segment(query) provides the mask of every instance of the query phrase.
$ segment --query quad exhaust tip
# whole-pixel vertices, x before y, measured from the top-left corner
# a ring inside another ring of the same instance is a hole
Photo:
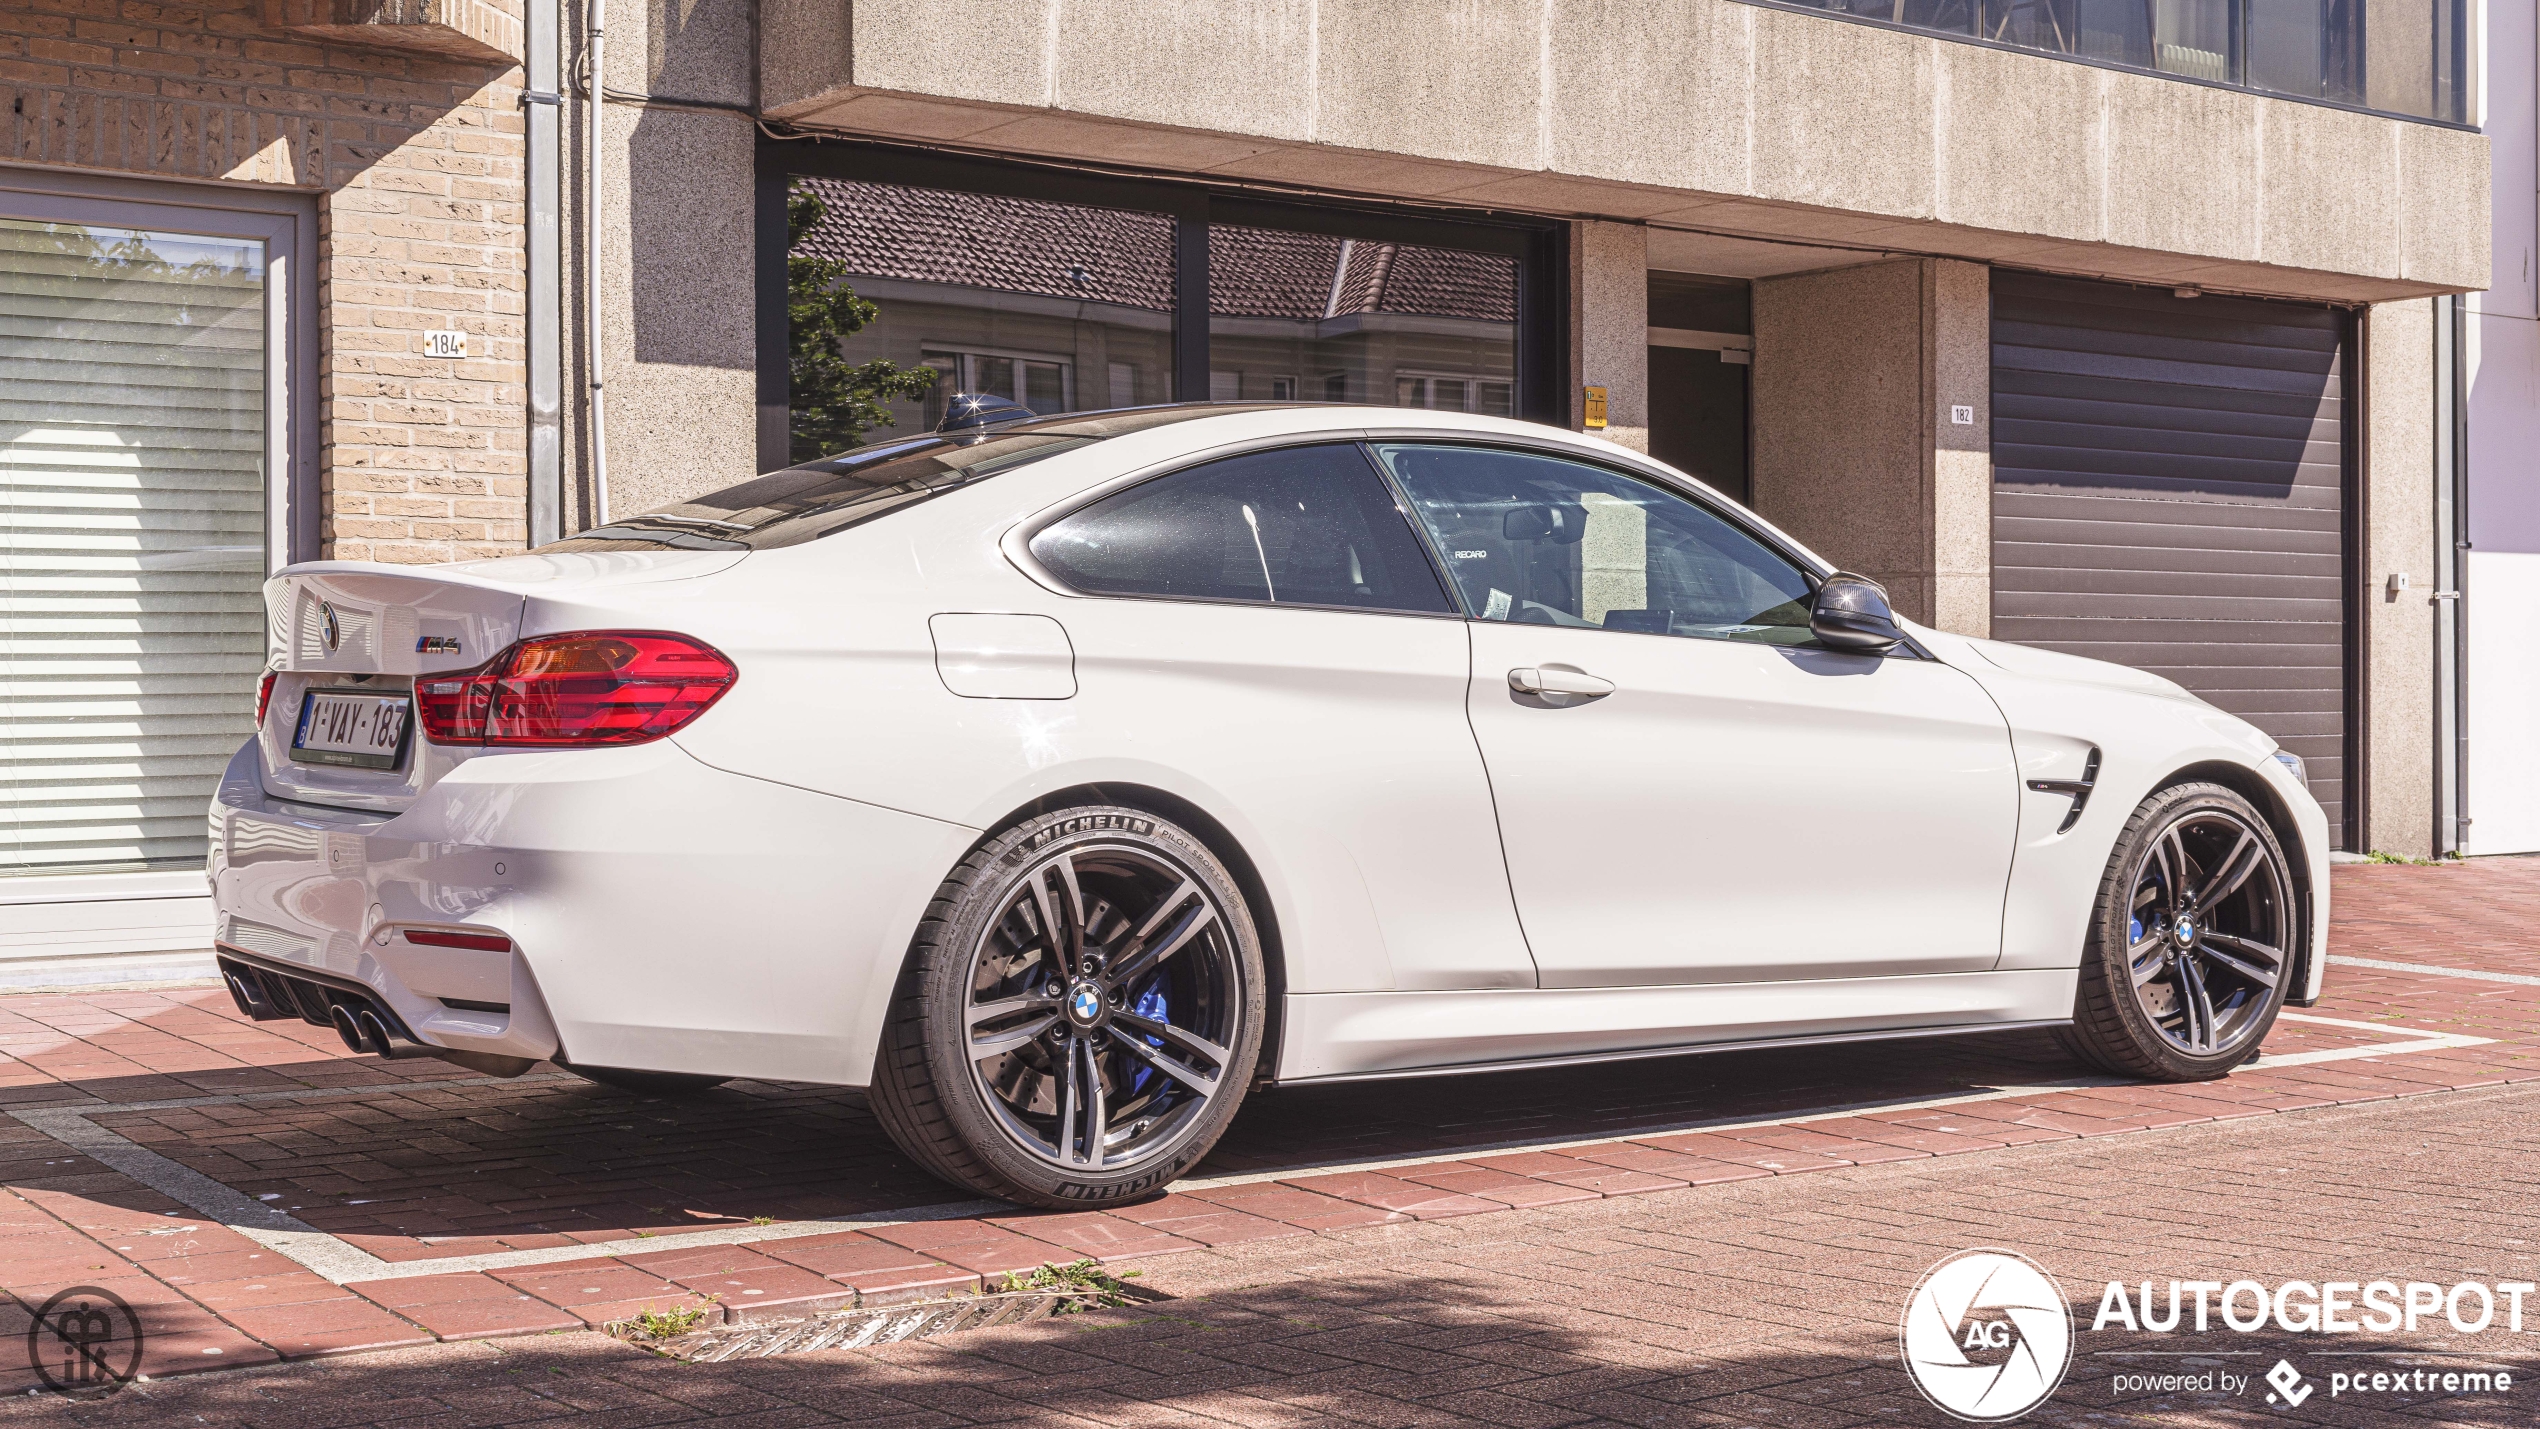
[[[324,984],[268,966],[261,966],[224,944],[219,949],[222,972],[240,1012],[255,1021],[297,1018],[312,1025],[333,1027],[349,1052],[387,1058],[425,1056],[444,1060],[488,1076],[502,1078],[518,1077],[537,1065],[536,1058],[439,1047],[416,1038],[394,1012],[364,993],[334,984]]]
[[[392,1059],[397,1053],[385,1024],[375,1011],[367,1006],[356,1008],[338,1000],[331,1004],[329,1010],[330,1021],[348,1050],[357,1054],[366,1053]]]

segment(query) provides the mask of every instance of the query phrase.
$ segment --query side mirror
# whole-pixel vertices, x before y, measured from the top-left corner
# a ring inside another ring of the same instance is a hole
[[[1884,587],[1869,578],[1839,571],[1825,578],[1816,592],[1811,612],[1810,629],[1818,641],[1829,648],[1862,653],[1883,653],[1906,640],[1906,633],[1897,623]]]

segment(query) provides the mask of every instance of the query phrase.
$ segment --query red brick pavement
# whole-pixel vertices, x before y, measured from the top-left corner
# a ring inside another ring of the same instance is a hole
[[[1150,1261],[1144,1283],[1167,1298],[1138,1307],[879,1349],[687,1366],[591,1333],[432,1345],[146,1384],[78,1409],[22,1396],[0,1401],[0,1419],[114,1429],[202,1424],[273,1429],[413,1429],[417,1426],[856,1425],[859,1429],[1330,1426],[1545,1429],[1567,1426],[1950,1426],[1900,1372],[1895,1326],[1909,1290],[1934,1261],[1981,1243],[2020,1249],[2057,1276],[2078,1328],[2073,1366],[2054,1395],[2022,1421],[2062,1429],[2290,1424],[2319,1429],[2528,1425],[2540,1370],[2526,1335],[2418,1336],[2153,1335],[2085,1328],[2107,1280],[2540,1280],[2540,1205],[2529,1194],[2540,1155],[2540,1084],[2308,1110],[2269,1120],[2090,1138],[1422,1222],[1405,1221],[1193,1251]],[[2119,1372],[2225,1369],[2255,1379],[2280,1355],[2295,1361],[2315,1391],[2299,1410],[2266,1405],[2262,1383],[2236,1393],[2118,1391]],[[2362,1368],[2509,1369],[2517,1385],[2508,1395],[2424,1392],[2331,1398],[2329,1372]]]
[[[2308,1066],[2275,1066],[2285,1052],[2370,1043],[2373,1035],[2298,1021],[2281,1024],[2262,1061],[2214,1084],[2049,1090],[1939,1109],[1892,1104],[2071,1078],[2077,1071],[2037,1035],[2013,1034],[1804,1052],[1738,1053],[1560,1071],[1282,1091],[1249,1106],[1199,1179],[1161,1201],[1108,1214],[991,1213],[682,1251],[620,1253],[511,1269],[334,1285],[25,1125],[0,1120],[0,1270],[20,1309],[69,1284],[100,1284],[143,1306],[154,1333],[147,1374],[423,1342],[530,1334],[685,1303],[731,1318],[939,1293],[1047,1261],[1137,1259],[1477,1216],[1548,1215],[1614,1198],[1904,1162],[2540,1078],[2540,987],[2335,966],[2321,1017],[2496,1038],[2492,1045]],[[94,1122],[390,1261],[622,1240],[769,1218],[792,1221],[939,1204],[954,1196],[897,1157],[851,1092],[742,1084],[688,1102],[635,1098],[568,1080],[478,1084],[442,1062],[348,1058],[321,1028],[240,1021],[218,991],[0,998],[0,1106],[82,1107],[246,1093],[359,1093],[97,1114]],[[2341,867],[2335,952],[2385,961],[2538,973],[2529,915],[2540,910],[2540,860],[2501,860],[2463,868]],[[1687,1121],[1764,1121],[1831,1105],[1862,1108],[1837,1120],[1677,1131]],[[1362,1169],[1351,1162],[1421,1157],[1425,1163]]]

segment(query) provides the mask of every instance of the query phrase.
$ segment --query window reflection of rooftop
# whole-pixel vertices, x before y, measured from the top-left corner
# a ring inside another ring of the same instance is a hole
[[[1173,305],[1173,224],[1169,215],[818,177],[802,180],[828,207],[825,222],[801,242],[798,252],[847,263],[852,273],[1164,311]],[[1516,318],[1515,264],[1499,255],[1272,229],[1219,225],[1211,231],[1210,311],[1221,316],[1315,320],[1383,313],[1508,323]]]

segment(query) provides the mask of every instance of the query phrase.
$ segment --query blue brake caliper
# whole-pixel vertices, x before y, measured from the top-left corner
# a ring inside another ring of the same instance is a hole
[[[1168,1005],[1160,974],[1130,1007],[1130,1011],[1139,1016],[1157,1022],[1169,1022]],[[1153,1079],[1164,1074],[1141,1058],[1136,1063],[1136,1071],[1129,1088],[1131,1096],[1143,1093]],[[1162,1039],[1140,1033],[1141,1040],[1160,1051],[1163,1047]]]

